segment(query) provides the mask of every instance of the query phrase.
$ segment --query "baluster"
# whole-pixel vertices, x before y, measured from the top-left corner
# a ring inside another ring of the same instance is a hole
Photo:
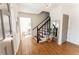
[[[42,38],[43,36],[43,31],[44,31],[42,26]]]
[[[37,43],[39,43],[39,37],[38,26],[37,27]]]
[[[47,36],[48,34],[48,20],[47,22]]]
[[[49,20],[49,36],[51,31],[50,30],[50,17]]]

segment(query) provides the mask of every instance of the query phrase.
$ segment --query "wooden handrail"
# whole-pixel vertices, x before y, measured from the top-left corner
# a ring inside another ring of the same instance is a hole
[[[38,29],[39,31],[49,20],[49,19]]]
[[[35,27],[34,26],[33,30],[39,26],[41,24],[48,18],[49,18],[49,16],[47,17]]]

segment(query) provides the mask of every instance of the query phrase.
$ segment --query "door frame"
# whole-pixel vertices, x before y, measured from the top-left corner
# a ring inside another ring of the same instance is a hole
[[[28,18],[32,18],[31,17],[29,17],[19,16],[19,23],[20,35],[23,35],[21,33],[20,22],[20,17]],[[31,20],[31,37],[32,35],[32,19]]]
[[[68,33],[69,23],[69,15],[67,14],[63,14],[62,25],[62,38],[61,36],[62,43],[66,42],[68,37]],[[66,31],[65,35],[66,33],[66,39],[63,39],[63,33],[64,35],[63,31],[64,27],[63,29],[64,23],[64,16],[68,17],[67,18],[67,22],[66,27],[67,25]]]

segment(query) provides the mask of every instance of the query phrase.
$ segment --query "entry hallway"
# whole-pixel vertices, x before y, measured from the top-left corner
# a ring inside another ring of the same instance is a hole
[[[21,43],[19,49],[17,53],[17,55],[74,55],[79,54],[79,46],[74,45],[68,42],[67,42],[60,46],[58,45],[57,44],[55,41],[47,42],[40,43],[36,43],[36,41],[35,40],[28,37],[29,38],[25,38],[21,40]]]

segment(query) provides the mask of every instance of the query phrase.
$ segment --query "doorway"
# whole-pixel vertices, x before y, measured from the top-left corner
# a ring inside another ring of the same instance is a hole
[[[62,43],[66,42],[67,40],[68,27],[69,17],[68,15],[64,14],[63,13],[63,18],[62,31]]]
[[[32,35],[31,24],[31,18],[24,17],[20,17],[20,31],[22,36],[27,37],[28,37]]]

